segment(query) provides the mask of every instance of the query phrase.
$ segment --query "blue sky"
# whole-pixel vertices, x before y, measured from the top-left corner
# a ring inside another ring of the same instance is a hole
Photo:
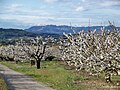
[[[71,22],[72,26],[88,26],[88,23],[90,19],[91,25],[108,25],[108,21],[109,19],[112,23],[114,20],[114,22],[116,26],[120,26],[120,0],[0,0],[0,27],[5,28],[29,28],[30,26],[39,25],[53,24],[60,25],[70,25]]]

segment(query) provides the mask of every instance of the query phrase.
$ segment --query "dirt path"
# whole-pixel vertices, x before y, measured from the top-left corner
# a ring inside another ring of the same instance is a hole
[[[12,70],[5,66],[0,64],[0,74],[5,80],[5,81],[10,89],[11,90],[53,90],[53,89],[45,85],[38,83],[30,77],[23,74],[17,72],[13,70]]]

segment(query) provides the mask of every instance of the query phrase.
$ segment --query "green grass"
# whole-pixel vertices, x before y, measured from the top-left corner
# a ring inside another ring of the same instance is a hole
[[[57,90],[86,90],[84,86],[75,84],[74,81],[77,80],[83,80],[86,78],[83,76],[81,76],[76,73],[73,73],[76,71],[69,70],[65,70],[62,64],[61,66],[60,63],[55,61],[49,61],[47,62],[42,62],[41,66],[42,66],[40,70],[39,68],[39,70],[34,67],[32,67],[28,64],[22,63],[24,64],[20,63],[22,64],[16,64],[9,62],[0,62],[0,63],[5,65],[14,70],[28,75],[32,77],[38,81],[38,82],[42,82],[53,88],[55,88]]]
[[[0,90],[8,90],[6,83],[4,82],[3,78],[0,77]]]
[[[120,82],[120,77],[118,76],[114,76],[113,79],[115,82],[116,83],[113,83],[115,86],[111,85],[110,87],[109,84],[105,83],[104,77],[103,74],[98,78],[99,77],[90,76],[87,72],[81,71],[77,72],[74,70],[66,70],[64,67],[63,63],[62,63],[58,61],[43,61],[41,64],[41,69],[36,69],[36,67],[31,67],[29,63],[22,63],[16,64],[13,62],[0,62],[2,64],[3,64],[16,71],[23,73],[32,77],[39,82],[44,82],[42,83],[46,84],[51,87],[57,90],[114,90],[114,88],[120,88],[119,86],[117,86],[116,87],[117,82]],[[107,89],[104,89],[105,88]]]

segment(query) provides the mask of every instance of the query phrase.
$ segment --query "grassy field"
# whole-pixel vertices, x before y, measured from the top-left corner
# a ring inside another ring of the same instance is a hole
[[[3,78],[0,77],[0,90],[8,90],[8,89],[5,82],[4,82]]]
[[[38,70],[34,67],[32,67],[27,63],[16,64],[12,62],[0,62],[1,63],[16,71],[26,74],[32,77],[38,81],[38,82],[42,82],[53,88],[55,88],[57,90],[119,90],[118,88],[120,87],[112,86],[111,86],[106,83],[105,82],[103,78],[102,77],[100,78],[95,77],[87,75],[89,74],[85,72],[77,72],[73,70],[66,70],[64,67],[63,63],[61,62],[51,61],[47,61],[49,62],[42,62],[42,64],[40,65],[42,65],[41,69]],[[116,77],[119,79],[120,79],[120,77]]]

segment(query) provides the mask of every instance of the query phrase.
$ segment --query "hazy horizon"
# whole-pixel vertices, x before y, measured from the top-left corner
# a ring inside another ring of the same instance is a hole
[[[19,28],[23,29],[28,28],[32,26],[45,25],[66,25],[71,26],[69,25],[76,26],[88,26],[89,24],[89,20],[90,20],[91,27],[92,26],[109,25],[108,22],[109,19],[113,24],[113,21],[115,25],[120,27],[119,23],[120,23],[120,0],[31,0],[33,1],[25,0],[1,0],[0,3],[0,28]]]

